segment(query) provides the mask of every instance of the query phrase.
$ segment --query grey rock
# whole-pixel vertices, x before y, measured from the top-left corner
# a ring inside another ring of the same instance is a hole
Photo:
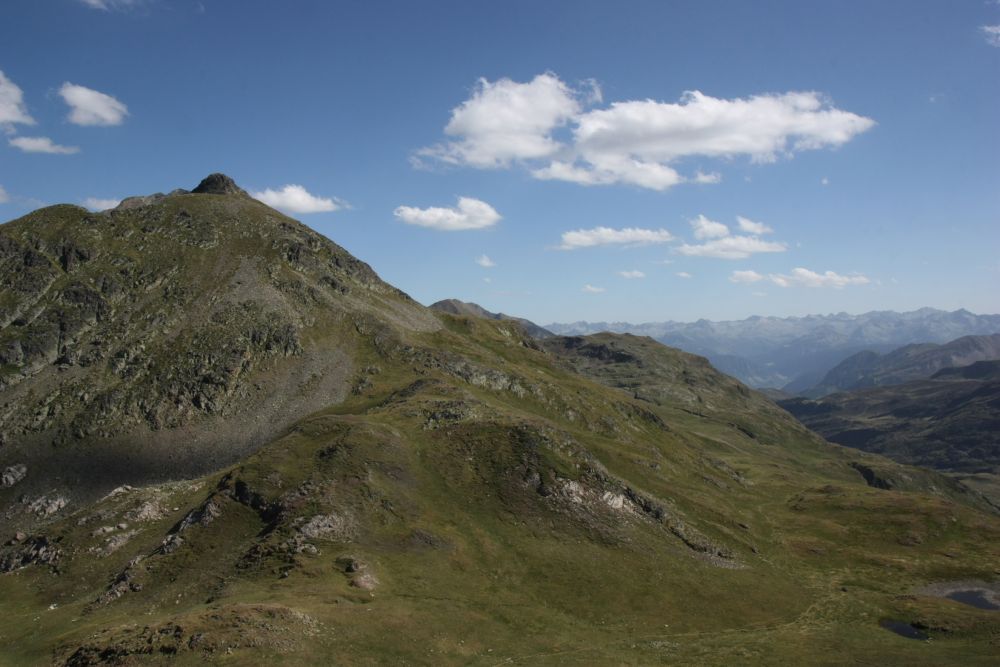
[[[46,517],[54,514],[65,507],[69,502],[64,496],[42,496],[33,500],[25,499],[28,505],[28,510],[41,517]]]
[[[316,515],[299,528],[299,532],[304,536],[311,539],[321,538],[345,541],[353,537],[354,529],[352,523],[348,518],[335,514]]]
[[[0,572],[9,572],[32,565],[54,565],[61,555],[61,551],[56,548],[45,536],[35,536],[19,542],[18,547],[0,554]]]
[[[15,464],[4,469],[3,473],[0,476],[0,485],[4,488],[8,488],[13,486],[25,478],[28,470],[26,465],[22,464]]]

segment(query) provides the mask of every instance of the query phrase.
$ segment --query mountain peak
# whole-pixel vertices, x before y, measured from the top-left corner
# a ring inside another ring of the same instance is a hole
[[[236,195],[249,197],[248,193],[238,186],[232,178],[227,175],[220,173],[212,173],[201,181],[197,187],[192,190],[192,193],[203,194]]]
[[[446,299],[434,303],[429,306],[430,309],[454,315],[476,317],[485,319],[514,321],[520,324],[528,335],[538,339],[546,338],[554,336],[551,332],[526,319],[499,313],[490,312],[478,304],[470,302],[466,302],[456,299]]]

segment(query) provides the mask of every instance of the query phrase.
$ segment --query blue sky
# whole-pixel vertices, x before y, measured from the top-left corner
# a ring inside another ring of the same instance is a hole
[[[210,171],[225,171],[240,184],[341,244],[422,303],[452,296],[543,322],[579,320],[659,321],[935,307],[1000,313],[1000,4],[991,1],[775,2],[313,2],[153,0],[14,0],[4,3],[0,40],[0,220],[12,219],[44,203],[106,204],[126,196],[193,186]]]

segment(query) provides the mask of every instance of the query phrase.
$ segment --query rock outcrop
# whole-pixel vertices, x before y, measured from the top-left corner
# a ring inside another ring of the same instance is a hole
[[[197,194],[233,195],[245,197],[249,197],[248,193],[237,185],[231,177],[221,173],[213,173],[202,180],[191,192]]]

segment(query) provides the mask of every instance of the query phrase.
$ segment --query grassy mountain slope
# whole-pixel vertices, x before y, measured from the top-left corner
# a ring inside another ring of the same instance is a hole
[[[325,406],[293,419],[259,447],[215,471],[169,482],[117,489],[92,503],[79,500],[18,535],[7,522],[0,557],[0,660],[6,664],[365,664],[395,662],[419,664],[793,664],[856,659],[914,664],[989,664],[996,656],[1000,617],[947,600],[910,593],[927,582],[998,576],[1000,520],[977,495],[936,475],[828,444],[762,397],[695,358],[642,338],[609,335],[536,341],[507,321],[431,314],[380,283],[366,292],[354,282],[305,309],[333,327],[299,328],[301,342],[343,351],[350,362],[339,391]],[[878,627],[887,616],[930,627],[934,643],[907,641]],[[304,250],[288,275],[306,281],[314,254]],[[175,429],[194,434],[210,417],[199,417]]]
[[[550,337],[554,334],[527,319],[489,311],[475,303],[465,302],[455,299],[444,299],[429,305],[430,309],[454,315],[464,315],[488,319],[513,321],[521,325],[530,336],[540,339]]]
[[[1000,431],[1000,361],[981,361],[964,367],[941,370],[930,378],[891,386],[837,393],[818,400],[790,399],[779,403],[809,427],[832,441],[887,456],[901,462],[955,472],[972,473],[1000,473],[1000,447],[996,436]]]

